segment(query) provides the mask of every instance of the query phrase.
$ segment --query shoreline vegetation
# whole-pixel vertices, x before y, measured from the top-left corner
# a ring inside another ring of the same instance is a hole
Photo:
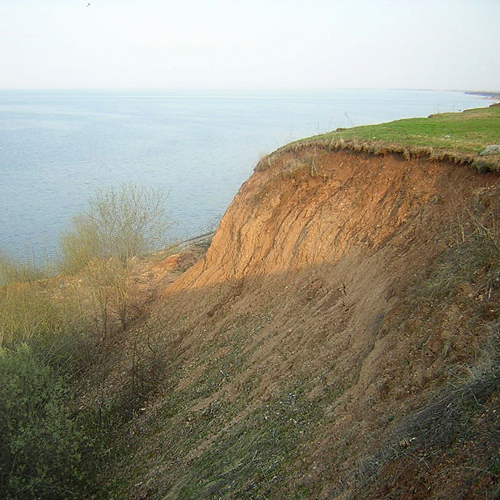
[[[108,461],[111,450],[117,455],[117,429],[132,418],[143,398],[148,382],[137,382],[137,370],[144,367],[138,360],[130,376],[124,376],[125,392],[119,395],[107,393],[109,381],[104,373],[97,383],[92,377],[110,355],[113,343],[143,312],[148,295],[138,295],[137,278],[141,265],[140,258],[164,246],[170,222],[164,208],[164,196],[161,192],[125,184],[119,187],[96,192],[89,200],[88,210],[74,217],[73,225],[61,237],[62,259],[52,276],[46,276],[33,265],[4,258],[0,259],[0,274],[3,282],[0,293],[0,498],[10,500],[34,498],[47,500],[93,498],[100,495],[96,478]],[[91,404],[86,400],[94,388],[97,392]]]

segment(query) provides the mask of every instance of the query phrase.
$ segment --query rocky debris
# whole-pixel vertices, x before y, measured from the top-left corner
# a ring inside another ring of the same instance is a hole
[[[482,156],[486,156],[493,155],[499,153],[500,153],[500,145],[488,145],[484,150],[479,153]]]

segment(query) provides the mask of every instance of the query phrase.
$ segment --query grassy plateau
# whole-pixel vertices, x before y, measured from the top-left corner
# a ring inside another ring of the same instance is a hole
[[[449,161],[459,164],[472,165],[481,171],[500,171],[500,148],[493,152],[483,153],[487,146],[500,144],[500,104],[494,104],[486,108],[472,109],[457,113],[447,113],[432,115],[426,118],[415,118],[398,120],[386,123],[348,128],[339,128],[334,131],[299,140],[281,148],[270,156],[296,151],[313,144],[322,149],[333,150],[350,150],[379,155],[393,153],[403,155],[406,159],[415,158],[425,158],[434,161]],[[264,158],[257,166],[256,170],[265,169],[268,159]]]

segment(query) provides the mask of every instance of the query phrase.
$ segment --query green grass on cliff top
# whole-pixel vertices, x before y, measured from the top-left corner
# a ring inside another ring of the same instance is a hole
[[[400,144],[411,146],[428,146],[469,153],[479,153],[485,146],[493,144],[500,144],[500,106],[495,105],[487,108],[470,109],[460,113],[447,113],[432,115],[427,118],[418,118],[404,119],[386,123],[342,129],[305,139],[306,142],[319,140],[348,139],[366,140]]]

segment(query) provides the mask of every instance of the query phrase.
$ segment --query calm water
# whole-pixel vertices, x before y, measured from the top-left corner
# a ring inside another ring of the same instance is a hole
[[[94,189],[128,182],[160,188],[169,192],[167,209],[177,224],[172,236],[183,238],[202,233],[221,216],[243,181],[249,176],[259,157],[293,140],[342,127],[374,123],[402,118],[490,105],[488,101],[456,92],[412,91],[335,90],[329,91],[226,93],[200,92],[42,91],[34,92],[0,91],[0,249],[16,257],[45,254],[54,255],[60,232],[71,223],[72,216],[85,208],[87,198]]]

